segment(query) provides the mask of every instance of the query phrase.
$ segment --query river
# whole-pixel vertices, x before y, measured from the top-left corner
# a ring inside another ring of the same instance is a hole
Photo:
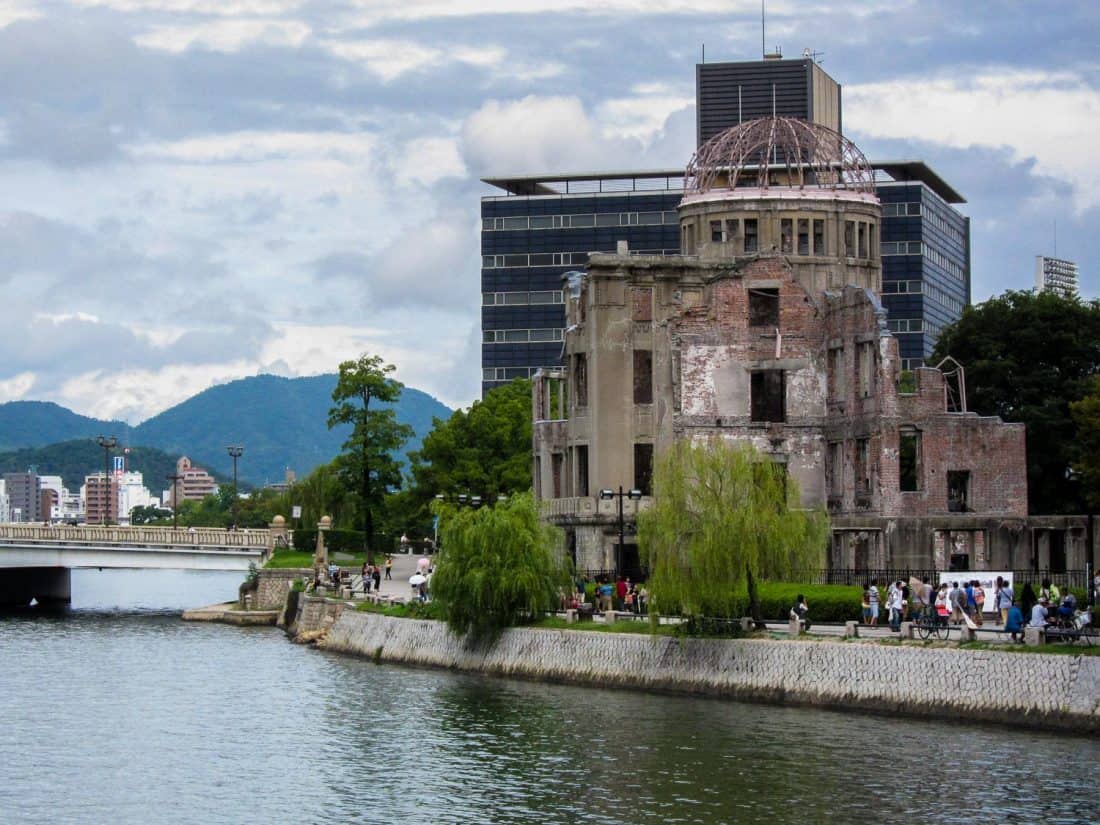
[[[1100,743],[1084,738],[953,722],[935,722],[512,681],[372,663],[290,644],[280,631],[181,622],[179,609],[231,598],[240,574],[75,571],[72,609],[62,614],[6,616],[0,623],[0,823],[575,823],[772,823],[949,821],[1078,823],[1100,821],[1100,794],[1096,780]]]

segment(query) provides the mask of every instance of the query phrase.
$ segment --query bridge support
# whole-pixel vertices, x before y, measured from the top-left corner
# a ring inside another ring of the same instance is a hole
[[[69,568],[59,567],[41,568],[8,568],[0,571],[0,609],[20,608],[28,606],[33,598],[39,605],[55,607],[71,603],[71,576]]]

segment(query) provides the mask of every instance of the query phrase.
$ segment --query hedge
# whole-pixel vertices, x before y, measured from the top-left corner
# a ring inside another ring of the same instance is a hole
[[[329,552],[361,553],[364,545],[364,535],[362,531],[335,529],[325,530],[325,542]],[[311,553],[315,551],[318,530],[314,528],[305,529],[299,528],[293,533],[293,546],[298,550]]]

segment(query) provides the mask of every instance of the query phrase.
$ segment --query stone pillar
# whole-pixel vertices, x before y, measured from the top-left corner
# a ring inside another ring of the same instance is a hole
[[[802,631],[802,622],[799,618],[793,617],[789,619],[789,626],[788,631],[791,636],[798,636]]]
[[[616,620],[616,615],[614,610],[609,610],[604,612],[604,620],[605,624],[614,624]]]
[[[905,621],[900,624],[900,639],[915,639],[914,629],[914,623],[910,621]],[[849,624],[857,624],[854,622],[849,622]]]
[[[575,609],[568,609],[565,611],[566,615],[565,617],[567,622],[570,624],[578,622],[578,611]]]
[[[314,563],[314,567],[315,573],[319,573],[321,577],[327,575],[328,559],[327,549],[324,538],[324,532],[331,528],[331,517],[326,515],[322,517],[317,526],[318,531],[315,550]]]
[[[1024,637],[1025,645],[1030,646],[1042,646],[1045,642],[1045,628],[1028,626],[1024,628]]]
[[[742,617],[740,620],[740,625],[742,632],[751,632],[754,628],[754,620],[750,617]]]
[[[975,630],[965,625],[959,626],[960,636],[960,643],[976,641],[976,634]]]
[[[859,621],[846,621],[844,635],[845,638],[859,638]],[[911,623],[902,623],[902,634],[905,638],[906,626]]]

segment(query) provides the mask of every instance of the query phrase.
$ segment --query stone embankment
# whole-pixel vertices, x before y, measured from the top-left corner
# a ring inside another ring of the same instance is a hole
[[[507,676],[596,686],[679,692],[761,702],[810,705],[955,719],[990,720],[1014,725],[1100,733],[1100,657],[1021,653],[842,641],[732,640],[689,639],[568,630],[516,629],[506,631],[492,647],[470,647],[439,622],[401,619],[347,609],[342,603],[304,596],[292,626],[300,641],[315,641],[323,649],[371,657],[377,661],[439,667]]]

